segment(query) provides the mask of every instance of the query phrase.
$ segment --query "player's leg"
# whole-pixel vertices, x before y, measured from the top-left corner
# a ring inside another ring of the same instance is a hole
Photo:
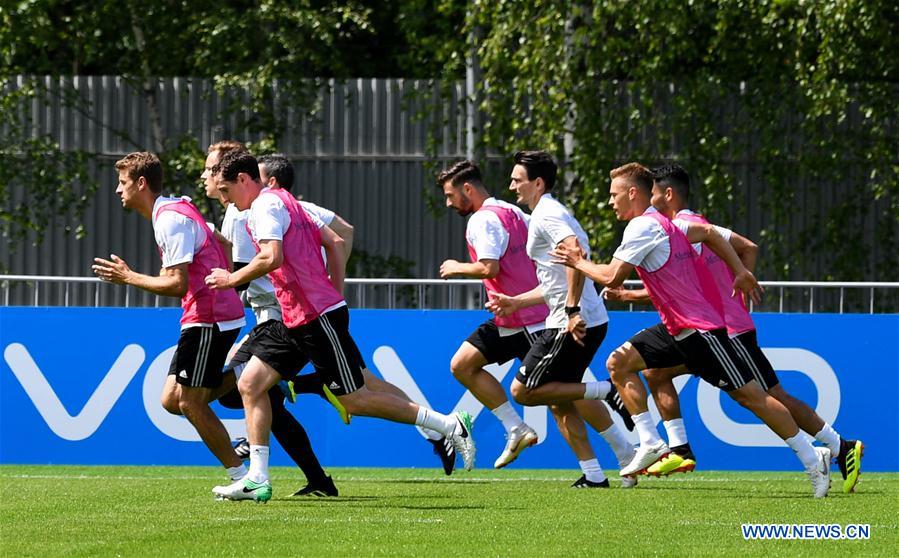
[[[597,432],[602,436],[612,449],[621,469],[629,464],[635,454],[635,449],[624,434],[624,430],[613,421],[606,407],[602,402],[594,400],[581,400],[573,403],[580,416]],[[628,477],[622,476],[622,488],[630,488],[636,485],[636,477],[632,476]]]
[[[578,460],[583,475],[572,484],[572,488],[609,488],[609,482],[597,460],[588,438],[584,421],[572,403],[566,402],[549,406],[556,421],[558,429],[572,450]]]
[[[680,409],[678,393],[673,383],[674,378],[690,372],[683,366],[644,370],[643,375],[655,402],[665,428],[671,453],[667,456],[647,469],[647,474],[654,476],[662,476],[674,473],[694,471],[696,464],[695,457],[690,446]]]
[[[283,395],[277,387],[272,387],[268,393],[272,411],[271,431],[285,451],[303,472],[307,479],[307,485],[293,494],[296,496],[313,495],[320,496],[338,496],[338,491],[331,478],[327,476],[314,452],[308,434],[296,418],[285,408]]]

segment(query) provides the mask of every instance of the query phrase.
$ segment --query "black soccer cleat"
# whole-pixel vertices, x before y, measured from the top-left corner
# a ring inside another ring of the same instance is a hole
[[[635,427],[634,423],[618,392],[618,391],[614,384],[610,382],[611,386],[611,389],[604,399],[609,405],[622,419],[628,431],[633,431]]]
[[[448,476],[452,474],[455,468],[456,462],[456,454],[452,442],[445,437],[438,440],[428,440],[433,446],[433,451],[439,458],[443,467],[444,472]]]
[[[294,493],[293,496],[338,497],[338,491],[330,475],[323,478],[325,479],[315,482],[310,482],[303,488]]]
[[[238,457],[242,460],[249,459],[250,453],[250,446],[246,438],[241,437],[237,439],[234,443],[233,448]]]
[[[586,477],[586,475],[582,475],[582,476],[570,486],[573,488],[579,489],[598,488],[609,488],[610,486],[608,479],[606,479],[600,482],[595,482],[589,481]]]

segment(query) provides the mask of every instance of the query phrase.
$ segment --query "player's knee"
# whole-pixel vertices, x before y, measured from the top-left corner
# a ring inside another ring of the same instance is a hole
[[[515,380],[510,387],[510,392],[515,402],[522,405],[530,405],[529,391],[524,384]]]
[[[255,382],[253,376],[248,374],[243,374],[237,381],[237,387],[242,399],[252,398],[253,399],[263,394],[258,382]]]
[[[178,415],[182,414],[179,401],[177,397],[173,394],[169,393],[164,393],[161,398],[161,404],[164,409],[171,414]]]
[[[742,406],[753,411],[760,409],[764,406],[767,395],[756,382],[751,382],[738,389],[733,390],[728,394],[732,399]]]
[[[450,368],[453,375],[457,380],[464,380],[468,378],[472,375],[472,371],[471,366],[467,363],[465,358],[457,354],[451,359]]]
[[[607,359],[606,366],[611,378],[617,383],[619,380],[623,379],[626,373],[626,356],[623,350],[619,348],[612,352]]]

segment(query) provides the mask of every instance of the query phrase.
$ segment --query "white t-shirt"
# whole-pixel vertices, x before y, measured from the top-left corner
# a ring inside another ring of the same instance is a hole
[[[614,258],[641,267],[646,271],[653,272],[661,268],[668,260],[670,253],[670,244],[664,229],[656,219],[646,214],[658,212],[651,205],[644,214],[631,220],[625,229],[621,243],[614,253]],[[690,227],[690,222],[682,219],[676,219],[672,222],[686,235]],[[732,233],[729,229],[715,226],[716,230],[728,241]],[[697,243],[692,245],[699,254],[702,247],[701,243]]]
[[[551,263],[552,258],[549,253],[553,249],[565,238],[575,236],[589,258],[589,245],[586,233],[577,221],[566,208],[549,194],[544,194],[538,202],[531,214],[527,243],[527,253],[536,265],[537,277],[542,289],[544,298],[551,311],[546,321],[546,328],[564,328],[568,322],[568,317],[564,311],[566,304],[568,289],[566,269],[564,265]],[[590,278],[585,277],[583,290],[580,302],[581,316],[589,328],[608,322],[608,316],[603,302]]]
[[[249,234],[246,230],[246,224],[249,210],[241,211],[232,203],[227,206],[222,224],[222,235],[232,242],[232,260],[236,263],[248,263],[255,257],[257,250],[253,244]]]
[[[692,215],[696,215],[696,213],[688,209],[683,209],[677,213],[677,214],[672,222],[679,227],[685,235],[688,234],[689,226],[690,222],[678,217],[683,214]],[[716,231],[723,237],[725,241],[730,241],[733,231],[729,229],[715,225]],[[693,243],[692,246],[700,256],[702,253],[703,243]]]
[[[152,215],[152,222],[156,242],[161,251],[162,267],[169,268],[182,264],[192,262],[196,253],[200,250],[206,241],[207,235],[212,233],[192,219],[180,213],[173,211],[166,211],[156,216],[159,209],[165,205],[182,201],[190,201],[190,197],[172,198],[159,196],[155,201]],[[220,331],[226,331],[242,327],[245,323],[244,317],[234,320],[218,322]],[[210,328],[213,324],[208,323],[191,323],[183,324],[181,329],[205,326]]]
[[[475,250],[477,260],[498,260],[506,253],[510,236],[496,213],[488,211],[478,211],[471,215],[466,226],[466,240]],[[531,218],[518,207],[507,202],[491,197],[483,202],[482,206],[498,206],[515,211],[524,221],[527,226]],[[507,328],[498,326],[498,330],[501,337],[513,335],[525,329],[532,333],[543,330],[545,326],[544,321],[536,324],[528,325],[524,328]]]

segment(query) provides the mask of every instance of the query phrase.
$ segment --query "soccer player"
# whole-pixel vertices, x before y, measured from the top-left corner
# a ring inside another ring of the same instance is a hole
[[[250,469],[246,477],[228,486],[217,486],[212,491],[220,498],[268,501],[273,493],[268,472],[269,436],[272,412],[266,392],[284,377],[289,378],[296,374],[295,363],[307,355],[328,386],[350,413],[359,416],[371,416],[421,426],[438,431],[450,439],[469,470],[473,465],[475,449],[471,434],[471,417],[462,412],[447,416],[406,401],[393,394],[373,391],[365,388],[359,351],[349,332],[349,313],[341,293],[343,281],[342,269],[328,277],[319,249],[324,246],[329,258],[341,258],[342,240],[303,210],[298,201],[282,189],[262,189],[257,161],[250,154],[233,152],[225,155],[212,172],[217,176],[220,193],[240,209],[251,209],[248,226],[259,251],[249,265],[233,273],[217,268],[205,280],[215,290],[226,289],[270,273],[285,321],[269,329],[266,334],[248,341],[251,357],[238,383],[245,407],[250,445]]]
[[[438,175],[436,185],[443,193],[448,207],[464,217],[471,215],[466,226],[466,241],[472,263],[463,263],[450,258],[440,265],[440,278],[463,277],[482,279],[490,297],[495,293],[514,296],[538,287],[535,269],[525,250],[528,216],[515,206],[492,197],[484,186],[480,169],[472,160],[458,162]],[[544,322],[549,312],[545,304],[539,304],[502,317],[492,317],[480,325],[461,345],[451,360],[450,368],[455,378],[497,417],[506,431],[507,442],[503,451],[494,464],[494,468],[502,468],[514,461],[523,450],[535,444],[538,439],[537,432],[524,422],[510,402],[502,386],[484,367],[492,363],[502,363],[516,358],[523,360],[533,341],[545,328]]]
[[[161,197],[163,178],[162,164],[155,154],[145,152],[134,152],[117,161],[118,183],[116,190],[124,208],[133,209],[152,223],[162,262],[160,276],[144,275],[131,270],[125,261],[113,254],[110,260],[96,257],[91,270],[104,281],[134,286],[158,295],[179,297],[182,301],[181,333],[161,397],[163,408],[174,414],[183,414],[192,424],[206,445],[226,469],[231,480],[242,478],[248,470],[232,448],[227,431],[209,406],[212,391],[222,384],[222,369],[228,352],[245,322],[243,307],[234,289],[212,290],[205,284],[204,279],[213,269],[227,266],[227,258],[199,212],[187,198]]]
[[[272,432],[281,445],[307,478],[307,485],[295,492],[293,496],[337,496],[339,492],[332,479],[322,468],[304,428],[284,406],[284,393],[277,387],[273,387],[268,393],[272,410]],[[281,308],[274,294],[274,288],[268,277],[262,276],[247,284],[239,286],[242,296],[252,309],[256,318],[256,324],[252,331],[238,343],[238,350],[228,362],[224,372],[223,393],[218,399],[223,406],[242,410],[243,404],[235,382],[251,355],[243,347],[250,336],[257,335],[270,326],[269,320],[281,321]],[[239,269],[249,263],[256,254],[256,249],[246,230],[247,211],[239,211],[233,203],[222,202],[226,207],[222,228],[222,233],[227,243],[232,247],[234,267]],[[211,171],[225,153],[233,151],[247,151],[242,143],[226,140],[209,146],[202,177],[207,195],[217,199],[221,198]],[[242,437],[234,448],[240,458],[249,458],[249,444]],[[319,391],[323,390],[319,381]]]
[[[587,234],[569,211],[551,195],[557,177],[557,166],[551,155],[542,151],[520,151],[515,153],[510,188],[517,196],[517,202],[528,206],[531,213],[526,244],[527,255],[534,261],[539,284],[536,288],[510,297],[496,292],[487,306],[499,316],[507,316],[533,305],[545,303],[549,309],[544,330],[533,343],[512,383],[511,392],[516,402],[528,406],[549,405],[559,429],[576,456],[583,474],[572,486],[576,488],[606,488],[609,484],[590,444],[584,423],[585,419],[611,446],[621,466],[627,465],[635,451],[600,400],[612,394],[612,384],[608,381],[582,383],[583,375],[606,334],[608,318],[605,307],[592,282],[576,270],[552,264],[550,252],[555,247],[564,245],[579,250],[589,250]],[[622,488],[630,488],[636,484],[636,478],[622,476]]]
[[[668,447],[661,439],[648,413],[645,388],[637,375],[641,370],[682,365],[699,372],[703,379],[722,390],[761,419],[792,448],[807,471],[816,498],[826,496],[830,487],[829,471],[830,451],[825,448],[815,448],[803,437],[788,410],[778,401],[765,392],[735,353],[727,336],[721,299],[707,270],[697,262],[699,258],[690,242],[702,242],[724,260],[734,273],[733,288],[758,298],[760,289],[753,275],[745,267],[731,246],[710,224],[690,223],[687,235],[650,205],[653,181],[649,170],[636,162],[611,170],[610,202],[619,220],[629,221],[622,242],[609,265],[592,264],[578,250],[562,245],[553,252],[558,261],[579,270],[606,287],[618,287],[635,268],[662,319],[662,323],[639,332],[610,355],[607,366],[623,400],[632,414],[641,441],[634,459],[621,471],[625,474],[639,474],[670,453]]]
[[[704,249],[701,243],[692,245],[712,275],[722,300],[727,330],[738,356],[745,362],[762,388],[786,407],[800,428],[829,448],[836,460],[844,480],[844,492],[853,492],[860,471],[863,446],[861,441],[844,439],[808,405],[792,396],[783,388],[772,366],[758,344],[755,325],[741,297],[732,296],[733,274],[724,262],[713,252]],[[661,475],[690,470],[695,467],[695,458],[690,447],[680,412],[679,398],[672,382],[674,377],[689,372],[683,367],[648,370],[643,372],[661,415],[668,435],[671,453],[648,469],[647,474]],[[658,211],[672,220],[685,233],[691,222],[707,224],[706,218],[688,209],[690,181],[688,173],[679,166],[668,164],[653,170],[654,181],[651,202]],[[732,245],[748,269],[754,271],[757,245],[728,229],[716,227],[717,231]],[[629,301],[644,301],[650,298],[645,289],[635,290],[620,289],[609,293],[615,299]]]

